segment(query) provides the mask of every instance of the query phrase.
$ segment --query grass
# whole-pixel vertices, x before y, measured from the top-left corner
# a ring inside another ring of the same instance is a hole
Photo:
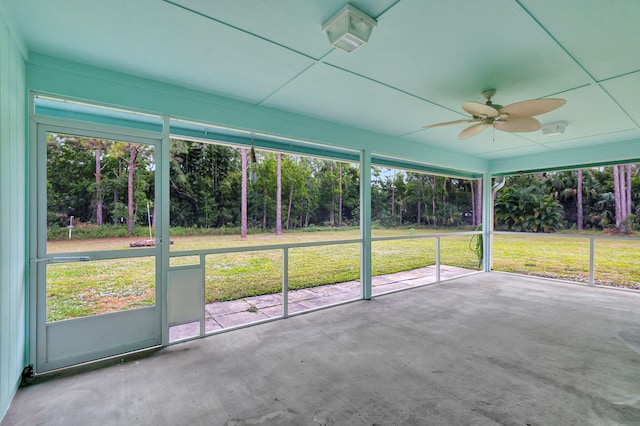
[[[47,265],[47,321],[53,321],[153,305],[155,300],[155,264],[153,258],[130,258],[132,259],[53,264]],[[494,240],[494,270],[586,282],[589,277],[589,239],[572,239],[553,237],[523,236],[497,235]],[[208,302],[229,300],[280,292],[282,284],[282,249],[208,255],[205,260],[206,298]],[[360,279],[360,245],[355,243],[288,249],[289,289],[297,289]],[[236,235],[220,235],[174,236],[170,252],[228,247],[243,247],[302,242],[359,239],[359,230],[287,233],[279,237],[268,234],[253,234],[243,241]],[[640,241],[601,240],[596,243],[596,284],[640,289]],[[436,248],[435,238],[406,240],[372,242],[372,267],[374,276],[414,269],[435,264]],[[478,262],[474,252],[469,247],[470,236],[448,236],[441,239],[441,264],[478,270]],[[48,253],[125,249],[137,237],[89,240],[54,241],[48,243]],[[410,235],[410,229],[376,230],[374,237]],[[171,257],[171,266],[199,263],[198,256]]]
[[[493,270],[531,275],[587,283],[589,279],[589,239],[583,238],[539,237],[527,235],[518,236],[508,235],[495,235],[494,239]],[[609,286],[640,289],[640,240],[597,240],[595,247],[595,284]]]

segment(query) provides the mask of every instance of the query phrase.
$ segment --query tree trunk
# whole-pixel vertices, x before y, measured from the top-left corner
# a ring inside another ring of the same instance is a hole
[[[627,215],[631,214],[633,213],[632,202],[632,164],[629,164],[625,167],[627,167],[626,172],[627,170],[626,176],[627,188],[626,186],[627,206]]]
[[[431,187],[432,191],[432,200],[431,198],[432,204],[432,218],[434,223],[432,224],[437,225],[436,212],[436,194],[435,190],[436,184],[436,178],[437,177],[433,176],[433,180],[429,179],[429,183]]]
[[[616,226],[619,227],[621,223],[621,201],[620,186],[618,166],[616,164],[613,168],[614,186],[615,208],[615,218]]]
[[[304,226],[306,229],[309,225],[310,211],[310,207],[308,202],[307,206],[305,218],[304,222]]]
[[[417,184],[418,192],[417,213],[417,225],[421,225],[421,215],[422,199],[423,195],[422,184],[422,179],[419,175],[418,178],[418,186]]]
[[[475,218],[476,226],[482,224],[482,211],[483,201],[482,197],[483,191],[483,182],[482,178],[477,180],[476,202],[476,206],[475,210],[476,216]]]
[[[241,225],[241,238],[243,239],[247,237],[247,152],[245,148],[240,148],[241,162]]]
[[[282,209],[281,203],[282,199],[282,194],[281,171],[281,161],[282,153],[277,153],[276,174],[276,229],[275,233],[277,237],[282,234],[282,221],[281,217]]]
[[[339,167],[339,197],[338,218],[338,226],[342,227],[343,205],[343,188],[342,183],[343,185],[342,178],[342,163],[338,163]]]
[[[96,147],[95,154],[96,158],[95,163],[95,168],[96,190],[97,194],[96,213],[96,222],[98,226],[103,226],[103,196],[101,184],[101,148],[98,144]]]
[[[113,192],[114,198],[113,196],[114,202],[114,206],[116,206],[119,201],[119,194],[117,190],[114,190],[114,194]],[[118,224],[118,221],[119,219],[114,213],[113,222],[114,225]]]
[[[396,185],[392,184],[391,189],[392,189],[391,206],[391,215],[395,220],[395,186]]]
[[[583,227],[583,197],[582,193],[583,179],[583,173],[582,169],[578,169],[577,176],[577,229],[582,231]]]
[[[330,207],[331,207],[330,214],[330,218],[329,216],[331,227],[335,226],[335,196],[334,189],[332,186],[331,191],[331,200]],[[333,162],[330,162],[330,171],[331,181],[333,184],[333,174],[334,170],[333,166]]]
[[[263,229],[267,229],[267,197],[268,193],[267,188],[265,185],[263,192]]]
[[[127,206],[128,210],[127,224],[129,233],[132,234],[134,230],[134,181],[135,165],[137,157],[138,152],[137,148],[133,145],[129,143],[129,160],[127,161],[128,169],[128,202]]]
[[[287,231],[290,227],[290,219],[292,207],[293,190],[293,186],[292,184],[290,190],[289,194],[289,198],[287,214],[286,225],[286,226]]]
[[[623,222],[627,215],[627,200],[626,198],[625,167],[623,164],[622,166],[618,166],[619,179],[620,187],[620,195],[621,203],[620,208],[621,216],[620,218]]]

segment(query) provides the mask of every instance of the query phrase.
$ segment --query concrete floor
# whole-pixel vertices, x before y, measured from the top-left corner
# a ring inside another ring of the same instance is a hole
[[[283,298],[281,293],[254,296],[236,300],[205,304],[205,333],[210,333],[224,329],[272,318],[283,316]],[[296,290],[289,290],[288,295],[288,309],[289,315],[295,313],[361,298],[361,284],[357,281],[350,281]],[[436,282],[436,265],[418,268],[412,270],[372,277],[372,295],[377,295]],[[200,336],[200,322],[195,322],[169,327],[169,342]],[[475,270],[446,265],[440,265],[440,279],[443,280],[476,272]]]
[[[168,347],[148,354],[108,362],[100,369],[84,367],[80,373],[59,373],[55,376],[35,379],[31,385],[20,389],[1,425],[424,425],[640,425],[640,294],[494,273],[462,277],[447,282],[357,302]]]

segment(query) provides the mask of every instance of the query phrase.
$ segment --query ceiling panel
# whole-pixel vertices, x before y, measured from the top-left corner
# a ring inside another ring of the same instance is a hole
[[[608,142],[618,137],[606,138],[606,135],[611,134],[615,135],[620,132],[636,128],[635,124],[607,93],[596,84],[566,92],[558,96],[567,100],[565,105],[551,112],[536,117],[543,124],[559,121],[564,121],[568,124],[564,134],[557,136],[546,136],[540,131],[525,134],[526,138],[541,144],[553,143],[555,148],[559,146],[565,141],[584,138],[593,135],[598,135],[604,142]]]
[[[602,83],[602,87],[609,93],[634,121],[636,124],[640,124],[640,72],[621,77]]]
[[[470,100],[483,101],[480,95],[483,89],[494,88],[499,90],[493,101],[502,105],[527,99],[542,97],[588,83],[589,78],[544,31],[535,24],[519,5],[511,0],[494,0],[472,1],[455,0],[441,1],[403,0],[382,16],[368,44],[350,55],[334,52],[326,58],[328,62],[457,110],[462,102]]]
[[[217,2],[207,2],[200,0],[174,0],[173,2],[226,23],[230,25],[317,59],[323,56],[333,49],[322,29],[322,24],[332,17],[344,4],[343,0],[302,1],[298,0],[240,0]],[[358,0],[351,3],[373,17],[378,16],[397,0]],[[248,11],[257,19],[247,19]]]
[[[598,81],[635,71],[640,70],[640,59],[638,43],[640,42],[640,1],[632,0],[599,1],[589,0],[559,1],[555,0],[520,0],[529,11],[588,71]]]
[[[477,154],[477,157],[490,160],[507,158],[514,157],[520,157],[529,155],[538,154],[542,152],[548,152],[552,149],[533,144],[531,144],[526,146],[509,148],[497,151],[489,151],[485,153]]]
[[[263,105],[297,112],[386,134],[396,136],[418,129],[425,124],[426,117],[443,117],[442,110],[425,101],[324,64],[317,64],[265,101]]]
[[[640,130],[635,129],[612,133],[604,135],[591,135],[580,138],[560,141],[553,141],[543,145],[553,150],[576,149],[597,145],[601,145],[611,143],[611,144],[622,141],[640,140]]]
[[[471,124],[461,124],[427,129],[407,136],[404,138],[471,155],[486,154],[506,150],[510,150],[532,146],[536,146],[536,144],[520,136],[522,134],[514,134],[495,130],[491,127],[471,138],[464,140],[458,140],[458,133]],[[454,121],[457,118],[449,118]],[[536,149],[541,149],[538,145]]]
[[[379,20],[368,43],[350,54],[332,48],[321,29],[322,24],[344,5],[344,0],[245,0],[223,1],[185,0],[2,0],[29,50],[144,77],[357,127],[448,150],[493,159],[638,138],[640,133],[640,57],[637,46],[640,39],[640,1],[552,0],[353,0],[353,4]],[[465,100],[482,102],[481,91],[490,88],[498,89],[493,101],[502,105],[529,99],[559,96],[568,99],[566,106],[538,118],[543,122],[568,121],[565,135],[545,138],[540,131],[518,134],[486,131],[463,142],[456,139],[463,125],[424,130],[423,125],[465,118],[461,105]]]
[[[79,0],[50,1],[20,0],[17,16],[20,26],[25,29],[25,40],[31,50],[59,57],[208,91],[220,93],[244,100],[258,102],[313,63],[310,59],[268,42],[164,2],[149,0],[94,0],[90,2]]]

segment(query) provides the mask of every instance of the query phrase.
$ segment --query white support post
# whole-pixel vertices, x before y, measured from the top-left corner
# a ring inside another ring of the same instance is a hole
[[[490,172],[486,172],[483,174],[482,195],[483,199],[482,206],[482,226],[483,248],[483,261],[482,259],[483,272],[490,272],[492,268],[493,228],[494,221],[493,216],[493,201],[492,180],[492,176]]]
[[[156,177],[155,198],[155,202],[157,207],[156,212],[161,221],[156,220],[156,246],[159,246],[159,256],[156,267],[156,306],[161,307],[160,323],[161,325],[161,345],[166,346],[169,342],[167,288],[169,269],[170,243],[170,223],[169,219],[170,211],[169,199],[170,183],[170,172],[169,168],[170,150],[170,120],[166,114],[163,118],[163,126],[162,139],[159,147],[156,148],[161,152],[156,153],[156,173],[160,173],[160,179]]]
[[[206,299],[206,254],[200,254],[199,259],[202,274],[201,279],[202,286],[201,287],[201,296],[202,304],[201,308],[200,329],[200,337],[204,337],[206,333],[206,311],[205,307],[207,302]]]
[[[283,316],[284,318],[288,317],[288,248],[283,248],[282,269],[282,286],[283,308]]]
[[[360,274],[362,298],[366,300],[370,300],[372,296],[372,281],[371,230],[371,152],[363,149],[360,154],[360,236],[362,241],[361,246],[360,269]]]
[[[440,242],[440,238],[438,235],[436,238],[436,282],[440,282],[441,278],[440,277],[441,270],[440,266],[440,248],[441,246]]]
[[[595,237],[591,236],[590,239],[590,248],[589,271],[589,285],[592,286],[595,284]]]

